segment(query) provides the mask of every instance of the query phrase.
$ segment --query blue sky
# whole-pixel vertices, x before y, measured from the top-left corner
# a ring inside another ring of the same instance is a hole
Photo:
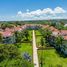
[[[67,8],[67,0],[0,0],[0,20],[33,20],[42,19],[46,19],[50,18],[50,19],[54,17],[57,18],[58,18],[58,15],[60,19],[62,15],[62,18],[66,18],[66,16],[67,12],[66,14]],[[59,8],[58,14],[57,12],[56,12]],[[47,10],[46,14],[45,11],[45,10]],[[50,9],[47,9],[48,8]],[[55,10],[56,8],[56,11]],[[52,11],[54,12],[51,12]]]

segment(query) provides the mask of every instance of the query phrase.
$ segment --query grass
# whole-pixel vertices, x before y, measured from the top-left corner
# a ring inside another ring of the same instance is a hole
[[[43,53],[42,52],[42,50],[38,50],[38,52],[39,64],[41,61],[41,55],[42,55],[43,63],[43,67],[67,67],[67,58],[60,57],[60,56],[56,51],[55,49],[49,49],[47,50],[43,50]],[[42,34],[38,31],[36,31],[36,42],[38,47],[40,44],[40,42],[41,36],[37,36],[37,35],[41,35]],[[67,43],[67,42],[66,41],[66,43]]]
[[[32,30],[28,30],[29,34],[29,40],[32,40]]]
[[[40,42],[41,36],[37,36],[36,38],[36,42],[37,46],[40,46]]]
[[[20,46],[20,48],[18,48],[21,54],[22,53],[26,52],[29,53],[32,57],[32,44],[30,43],[22,43]]]
[[[33,53],[32,52],[32,43],[21,43],[23,44],[19,45],[19,48],[18,48],[21,54],[26,53],[24,52],[28,53],[29,53],[29,54],[32,58]],[[32,30],[28,30],[29,34],[29,41],[32,41]]]
[[[18,47],[20,53],[21,53],[22,56],[25,52],[28,53],[33,59],[33,53],[32,46],[32,42],[30,43],[21,43],[23,44],[19,45],[19,49]],[[28,30],[29,34],[29,41],[32,41],[32,30]]]
[[[33,57],[32,44],[32,42],[30,42],[26,43],[20,43],[22,44],[18,43],[18,49],[21,55],[22,56],[25,52],[29,54],[31,57],[32,59]],[[9,59],[5,60],[3,61],[5,62],[0,63],[1,65],[1,67],[4,67],[6,63],[7,64],[8,64],[9,67],[14,67],[10,65],[14,63],[18,63],[17,62],[15,59],[7,60]],[[31,41],[32,39],[32,31],[29,31],[29,36],[30,34],[29,39]],[[2,45],[1,43],[0,46]],[[31,64],[30,61],[29,63]],[[11,43],[10,45],[12,45]],[[33,65],[33,61],[32,64]],[[16,67],[16,65],[14,66]],[[18,59],[17,58],[17,60],[18,60]],[[6,67],[7,67],[7,66],[6,65]],[[32,66],[32,67],[33,67],[34,66]]]
[[[35,30],[36,35],[41,35],[41,33],[37,30]]]
[[[55,49],[52,49],[48,50],[43,50],[43,51],[42,56],[44,65],[43,63],[43,67],[67,67],[67,58],[60,57],[59,54],[57,54]],[[40,50],[38,50],[38,53],[39,61],[41,61],[40,57],[41,59],[41,53],[42,51]]]
[[[40,42],[41,36],[38,35],[42,35],[41,34],[38,30],[35,31],[36,35],[36,42],[37,46],[40,46]]]

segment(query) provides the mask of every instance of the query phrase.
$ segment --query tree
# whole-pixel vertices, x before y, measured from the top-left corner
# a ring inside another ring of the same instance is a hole
[[[23,34],[26,40],[28,40],[29,34],[27,30],[25,30]]]
[[[23,57],[21,57],[21,55],[17,47],[13,45],[0,45],[0,67],[33,67],[33,64],[32,63],[27,61],[28,60],[23,59]]]
[[[55,27],[60,30],[64,29],[64,25],[60,23],[57,23]]]
[[[45,37],[48,42],[50,35],[51,37],[52,32],[48,29],[46,28],[44,31],[44,39]]]
[[[41,39],[41,46],[44,46],[44,40],[42,36]]]
[[[0,46],[0,62],[6,59],[10,59],[19,57],[19,55],[18,48],[16,46],[12,45],[4,45],[6,44]]]
[[[21,32],[15,31],[14,36],[15,34],[15,37],[16,43],[20,43],[22,39],[21,34]]]
[[[50,25],[55,27],[56,26],[56,22],[52,22]]]
[[[41,62],[40,63],[41,67],[43,67],[43,47],[45,44],[45,40],[42,36],[41,38],[41,44],[42,48],[41,55]]]
[[[59,36],[55,38],[56,48],[59,49],[60,49],[61,45],[62,47],[63,41],[63,37],[61,36]]]
[[[2,43],[3,39],[1,32],[0,35],[0,43]]]

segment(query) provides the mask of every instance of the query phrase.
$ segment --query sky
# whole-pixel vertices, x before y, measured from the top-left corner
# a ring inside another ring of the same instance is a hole
[[[0,0],[0,21],[8,21],[19,20],[17,21],[26,20],[37,20],[52,19],[67,19],[67,0]]]

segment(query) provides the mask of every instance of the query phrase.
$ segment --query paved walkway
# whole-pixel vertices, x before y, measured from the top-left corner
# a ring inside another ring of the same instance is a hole
[[[35,37],[35,33],[33,29],[33,59],[34,67],[39,67],[38,57],[37,52],[36,42]]]

